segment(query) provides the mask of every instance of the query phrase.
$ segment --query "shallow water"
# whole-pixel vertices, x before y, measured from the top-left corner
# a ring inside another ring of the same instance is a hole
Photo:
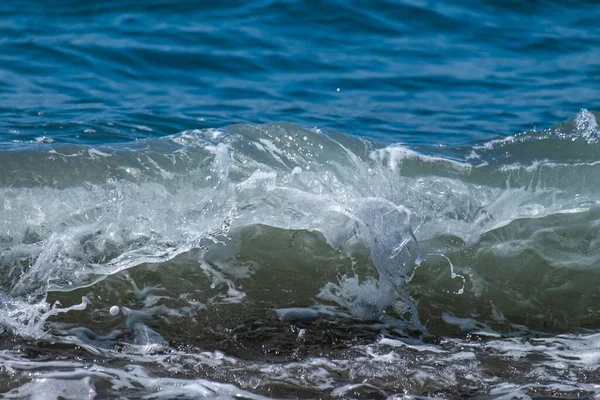
[[[370,399],[433,398],[595,398],[599,396],[600,318],[597,289],[600,279],[600,132],[595,94],[598,88],[598,34],[591,1],[572,8],[566,3],[437,3],[403,2],[361,6],[348,2],[264,2],[234,5],[152,2],[139,4],[74,2],[50,6],[45,3],[9,4],[0,7],[0,205],[0,393],[6,398],[341,398]]]
[[[427,397],[590,396],[595,394],[597,351],[598,217],[598,115],[583,110],[572,121],[543,132],[531,132],[469,148],[459,147],[427,155],[399,145],[385,146],[333,132],[328,134],[291,125],[239,125],[217,130],[196,130],[133,143],[100,146],[58,145],[5,152],[2,191],[4,231],[2,238],[2,369],[6,397],[27,397],[43,389],[51,396],[154,397],[314,398],[319,397],[386,398],[402,394]]]

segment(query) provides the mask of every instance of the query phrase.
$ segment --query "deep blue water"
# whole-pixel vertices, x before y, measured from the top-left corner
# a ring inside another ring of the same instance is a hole
[[[123,141],[170,134],[191,128],[219,127],[237,123],[293,122],[308,127],[330,128],[387,143],[463,143],[552,126],[575,115],[581,108],[598,109],[600,83],[600,29],[597,1],[541,1],[321,1],[111,1],[72,1],[4,1],[0,6],[0,142],[31,141],[44,136],[58,142],[94,143]]]

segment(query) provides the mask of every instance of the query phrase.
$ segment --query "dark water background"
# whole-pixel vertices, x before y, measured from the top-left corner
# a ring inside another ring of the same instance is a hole
[[[597,2],[593,1],[345,1],[150,1],[5,1],[0,6],[0,139],[7,148],[11,141],[28,141],[45,136],[54,140],[81,143],[115,142],[171,134],[190,128],[218,127],[236,123],[294,122],[308,127],[331,128],[383,142],[464,144],[470,141],[549,127],[574,115],[580,108],[596,109],[600,84],[600,33]]]

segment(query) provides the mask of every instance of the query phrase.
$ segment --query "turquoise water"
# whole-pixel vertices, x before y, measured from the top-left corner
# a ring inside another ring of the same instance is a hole
[[[151,2],[7,2],[0,7],[0,396],[6,398],[67,399],[106,398],[338,399],[591,398],[599,397],[600,323],[600,139],[598,95],[600,87],[600,33],[595,2],[379,2]]]

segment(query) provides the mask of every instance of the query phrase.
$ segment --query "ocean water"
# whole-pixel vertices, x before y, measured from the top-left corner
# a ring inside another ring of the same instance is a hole
[[[3,2],[0,8],[0,396],[4,398],[67,399],[99,398],[342,399],[551,399],[600,397],[600,113],[600,8],[595,1],[396,1],[362,2],[339,1],[173,2],[160,0],[95,2],[75,0],[62,2]]]

